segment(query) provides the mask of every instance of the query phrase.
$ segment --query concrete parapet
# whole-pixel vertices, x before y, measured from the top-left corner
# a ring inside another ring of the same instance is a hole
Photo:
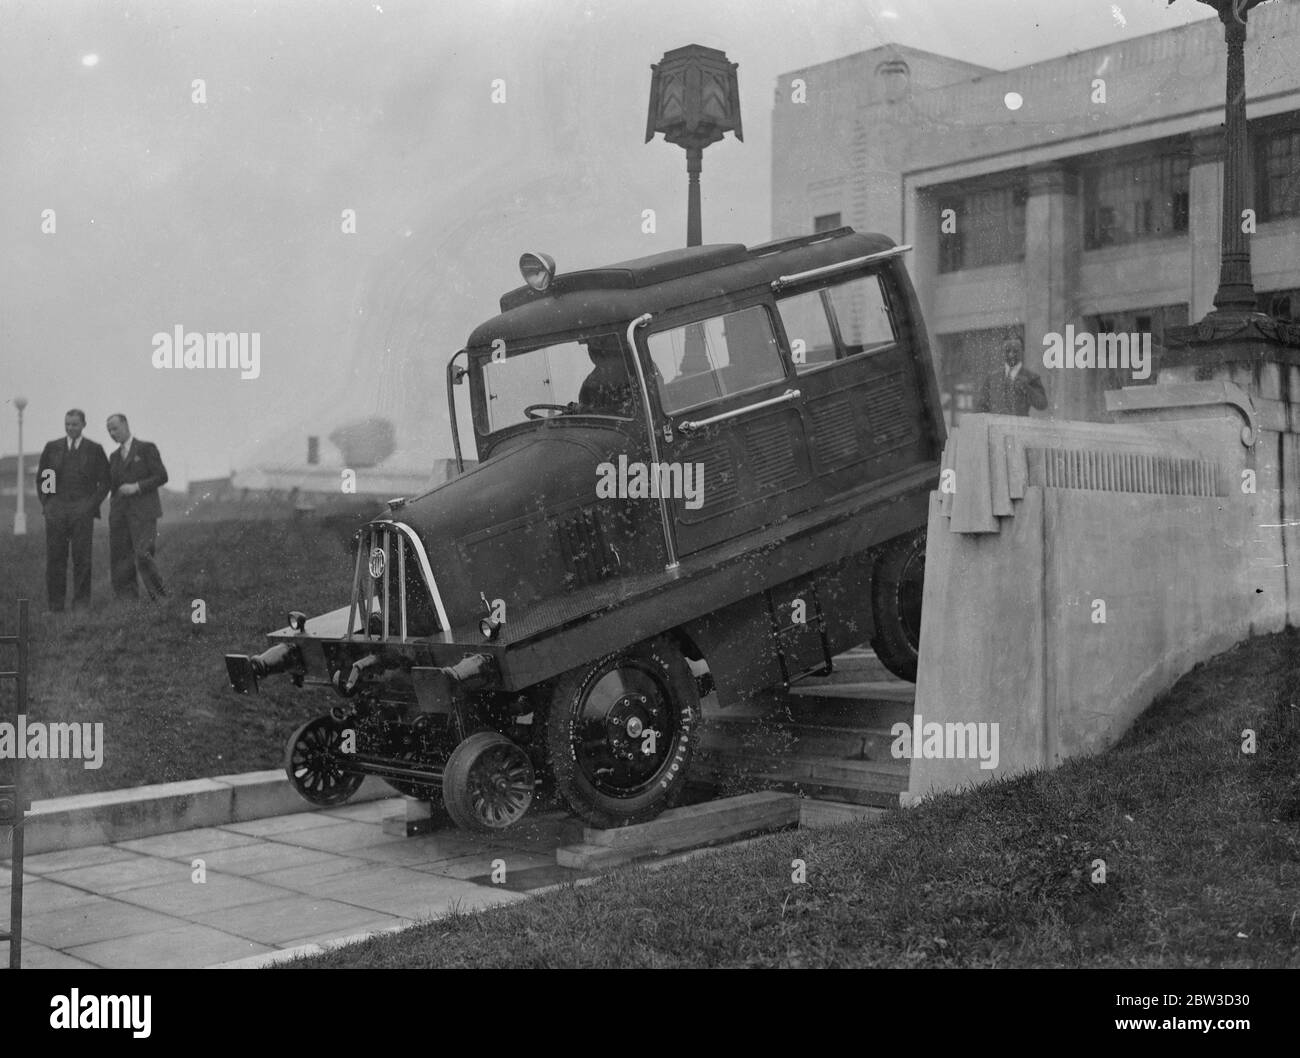
[[[1297,610],[1286,572],[1286,495],[1279,472],[1252,398],[1231,382],[1132,387],[1107,397],[1116,425],[970,415],[948,436],[939,491],[931,494],[919,674],[912,730],[895,744],[912,758],[906,802],[1105,749],[1116,742],[1140,712],[1192,666],[1248,636],[1282,629]]]

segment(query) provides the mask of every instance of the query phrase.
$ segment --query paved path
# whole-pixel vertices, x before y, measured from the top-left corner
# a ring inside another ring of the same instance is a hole
[[[540,813],[490,841],[452,828],[413,838],[383,833],[381,818],[402,811],[401,798],[167,834],[148,838],[26,857],[24,883],[23,963],[24,967],[191,968],[205,967],[365,932],[408,925],[458,906],[465,911],[523,899],[526,893],[580,875],[556,866],[554,851],[575,821],[563,812]],[[0,917],[7,920],[10,894],[7,860],[0,878]],[[504,860],[505,884],[491,883],[494,860]],[[204,861],[206,882],[194,881],[196,858]],[[7,965],[8,944],[0,941],[0,966]]]

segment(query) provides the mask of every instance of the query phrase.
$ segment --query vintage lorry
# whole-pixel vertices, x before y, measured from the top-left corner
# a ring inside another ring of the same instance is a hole
[[[286,752],[286,773],[306,801],[340,804],[371,774],[413,797],[441,798],[459,826],[484,830],[508,827],[527,812],[538,782],[549,782],[591,826],[616,826],[651,818],[679,798],[700,733],[700,696],[716,690],[721,707],[831,668],[834,655],[867,640],[891,671],[915,680],[929,491],[936,486],[945,431],[927,336],[899,246],[885,236],[842,229],[753,246],[703,245],[565,274],[545,254],[525,254],[519,263],[525,280],[447,363],[448,403],[460,474],[421,495],[395,499],[357,533],[351,601],[313,619],[296,610],[259,656],[226,655],[231,687],[245,694],[274,672],[337,691],[334,707],[292,734]],[[466,390],[479,462],[466,471],[459,441],[456,394]]]

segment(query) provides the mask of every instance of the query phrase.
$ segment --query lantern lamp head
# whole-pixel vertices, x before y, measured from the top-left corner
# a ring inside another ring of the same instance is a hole
[[[705,147],[722,139],[728,130],[743,141],[737,77],[738,64],[728,61],[724,52],[698,45],[689,45],[665,53],[660,63],[652,65],[652,79],[646,137],[648,143],[657,132],[662,132],[668,142],[684,147]]]

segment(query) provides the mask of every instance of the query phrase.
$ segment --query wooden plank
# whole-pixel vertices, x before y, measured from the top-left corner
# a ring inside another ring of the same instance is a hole
[[[556,859],[558,866],[578,870],[590,870],[602,867],[615,866],[631,862],[640,854],[639,850],[613,848],[606,846],[583,843],[557,848]]]
[[[399,837],[410,837],[435,832],[453,825],[440,803],[435,807],[434,803],[420,799],[404,796],[402,809],[384,817],[381,824],[382,833]]]
[[[584,843],[609,848],[627,849],[638,848],[647,852],[685,849],[757,830],[768,830],[797,824],[799,812],[798,796],[772,791],[763,791],[669,810],[650,822],[606,830],[588,828],[584,830]]]
[[[800,804],[800,828],[816,828],[860,820],[874,820],[884,814],[886,810],[881,807],[809,798],[804,798]]]

